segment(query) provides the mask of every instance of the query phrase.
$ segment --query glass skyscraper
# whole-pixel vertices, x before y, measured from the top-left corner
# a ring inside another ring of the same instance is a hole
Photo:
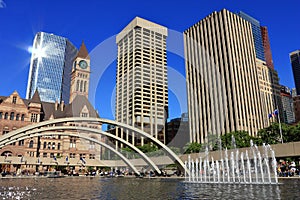
[[[296,51],[290,53],[290,60],[292,67],[292,68],[294,79],[297,95],[300,95],[300,50],[296,50]]]
[[[75,57],[78,51],[76,47],[67,39],[63,37],[43,32],[38,32],[35,37],[32,49],[32,53],[27,87],[26,98],[30,100],[37,89],[40,95],[41,101],[50,102],[60,101],[69,102],[70,92],[71,74],[72,64]]]
[[[256,55],[257,58],[261,60],[265,61],[265,58],[264,49],[262,36],[260,22],[252,17],[241,11],[237,14],[241,17],[251,23],[252,31],[254,42],[255,49]]]

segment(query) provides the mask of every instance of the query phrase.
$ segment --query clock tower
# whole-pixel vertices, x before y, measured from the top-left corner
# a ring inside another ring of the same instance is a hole
[[[90,57],[87,50],[85,45],[83,41],[77,55],[74,60],[71,75],[70,99],[70,104],[74,100],[77,95],[81,95],[86,97],[88,99],[89,82],[90,78]]]

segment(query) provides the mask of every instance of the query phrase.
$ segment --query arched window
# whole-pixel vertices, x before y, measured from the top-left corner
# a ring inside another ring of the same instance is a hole
[[[51,149],[51,142],[48,142],[48,149]]]
[[[52,145],[52,150],[55,150],[55,142],[53,142]]]
[[[24,146],[24,140],[20,140],[19,142],[19,146]]]
[[[17,114],[16,117],[16,121],[18,121],[20,117],[20,114]]]
[[[47,147],[47,142],[44,142],[43,147],[43,149],[46,149]]]
[[[1,111],[0,113],[0,119],[2,119],[2,115],[3,115]]]
[[[80,84],[80,92],[84,91],[83,90],[83,81],[81,79]]]
[[[84,81],[84,92],[86,92],[86,89],[87,81]]]
[[[29,148],[33,148],[33,145],[34,143],[32,139],[29,144]]]
[[[24,121],[25,117],[25,115],[23,113],[21,116],[21,121]]]
[[[79,80],[77,80],[76,87],[76,91],[79,91]]]
[[[14,112],[11,112],[10,116],[10,120],[13,120],[14,118]]]
[[[4,120],[5,118],[7,121],[8,117],[8,113],[6,112],[4,116]]]

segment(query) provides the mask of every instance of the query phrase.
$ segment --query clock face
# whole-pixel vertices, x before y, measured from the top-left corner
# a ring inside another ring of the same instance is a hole
[[[80,68],[85,69],[86,69],[88,65],[86,61],[85,60],[81,60],[79,63]]]

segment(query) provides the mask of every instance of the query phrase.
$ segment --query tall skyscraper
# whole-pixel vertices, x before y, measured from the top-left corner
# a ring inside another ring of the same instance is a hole
[[[263,119],[264,123],[264,127],[266,127],[270,125],[271,121],[267,118],[268,114],[273,112],[276,108],[280,110],[280,116],[283,117],[282,112],[282,106],[280,92],[280,88],[278,75],[276,70],[269,68],[266,64],[266,62],[256,58],[256,65],[258,73],[259,87],[261,95],[262,109],[264,117]]]
[[[274,65],[273,62],[271,49],[270,44],[268,33],[268,30],[266,26],[262,26],[260,27],[261,29],[262,41],[263,43],[264,53],[266,64],[269,68],[274,69]]]
[[[63,101],[67,103],[69,102],[70,94],[71,72],[74,59],[77,53],[76,47],[67,39],[63,37],[43,32],[38,32],[35,37],[33,45],[27,88],[26,97],[27,99],[31,99],[36,89],[38,90],[41,100],[47,102]]]
[[[260,22],[249,15],[241,11],[237,14],[241,17],[251,23],[253,37],[254,39],[254,43],[256,55],[257,58],[261,60],[265,61],[265,57],[264,50],[263,40],[261,30]]]
[[[188,106],[190,141],[202,143],[208,142],[210,136],[224,134],[232,131],[243,130],[248,131],[250,135],[255,135],[259,129],[263,127],[263,118],[256,64],[254,44],[251,28],[251,24],[237,15],[224,9],[219,12],[215,12],[206,17],[191,27],[184,31],[184,41],[186,72],[188,99]]]
[[[283,110],[283,122],[289,124],[294,123],[295,121],[295,116],[293,103],[293,99],[292,97],[290,88],[289,88],[285,86],[281,86],[281,98]]]
[[[267,27],[260,26],[260,22],[252,17],[241,11],[237,14],[241,17],[251,23],[253,40],[254,40],[254,44],[256,52],[256,65],[258,72],[259,83],[261,96],[262,106],[264,116],[265,116],[269,113],[273,112],[275,109],[279,109],[280,116],[283,121],[283,110],[280,93],[280,88],[278,74],[274,68],[271,51],[270,44]],[[271,121],[267,119],[269,118],[264,117],[264,126],[269,126]]]
[[[168,114],[168,94],[167,71],[166,44],[167,28],[136,16],[117,36],[116,41],[118,48],[118,52],[116,86],[116,120],[139,128],[147,132],[164,143],[165,141],[165,124]],[[134,144],[142,145],[146,142],[143,138],[137,137],[134,133],[124,132],[121,130],[119,135]]]
[[[294,79],[297,95],[300,95],[300,50],[297,50],[291,53],[290,54],[290,60],[292,67],[292,68]]]

